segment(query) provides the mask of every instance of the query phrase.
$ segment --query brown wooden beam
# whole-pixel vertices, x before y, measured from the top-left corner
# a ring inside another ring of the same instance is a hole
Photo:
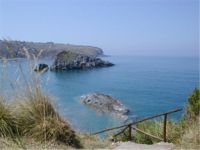
[[[120,126],[117,127],[109,128],[108,128],[98,132],[92,134],[94,135],[98,134],[112,130],[119,129],[125,127],[126,127],[130,124],[126,125],[128,124]]]
[[[170,111],[158,114],[153,116],[147,117],[138,121],[132,123],[132,125],[135,124],[145,121],[151,119],[162,116],[166,114],[169,114],[177,112],[182,110],[180,107],[179,109],[175,109]]]
[[[164,140],[160,138],[150,134],[139,129],[135,127],[132,127],[132,129],[133,129],[148,136],[149,136],[158,140],[162,141]]]

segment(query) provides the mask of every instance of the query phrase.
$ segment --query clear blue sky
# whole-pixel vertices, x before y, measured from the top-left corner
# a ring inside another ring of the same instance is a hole
[[[37,41],[45,42],[48,41],[76,44],[91,45],[102,47],[107,54],[120,54],[143,55],[191,56],[198,56],[199,38],[199,0],[0,0],[0,38],[10,38],[14,40]]]

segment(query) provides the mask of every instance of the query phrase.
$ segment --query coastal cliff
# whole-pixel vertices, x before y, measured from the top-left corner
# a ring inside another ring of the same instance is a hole
[[[75,52],[79,54],[87,55],[93,57],[103,55],[103,50],[100,48],[92,46],[76,45],[69,44],[65,44],[49,42],[44,43],[40,42],[32,42],[18,41],[14,41],[0,40],[0,58],[26,58],[27,52],[28,52],[31,57],[33,55],[41,58],[44,57],[53,57],[57,55],[59,53],[63,51],[68,51]],[[26,49],[26,53],[25,51]]]

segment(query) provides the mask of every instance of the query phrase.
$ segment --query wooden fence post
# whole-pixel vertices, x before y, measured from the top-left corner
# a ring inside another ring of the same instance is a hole
[[[163,138],[164,142],[167,142],[166,133],[167,119],[167,114],[165,114],[164,117],[164,121],[163,134]]]
[[[132,139],[131,134],[132,136],[132,129],[131,124],[128,125],[129,137],[129,141],[133,140]]]

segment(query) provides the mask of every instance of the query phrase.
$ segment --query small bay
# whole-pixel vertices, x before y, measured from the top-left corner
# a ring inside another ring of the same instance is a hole
[[[79,70],[56,72],[49,71],[41,75],[42,85],[49,94],[55,97],[55,103],[63,116],[77,129],[81,131],[92,132],[98,131],[102,129],[118,125],[124,123],[126,117],[117,117],[106,114],[99,113],[80,102],[78,98],[82,95],[95,92],[101,92],[112,96],[120,100],[124,105],[130,109],[130,113],[128,114],[128,118],[139,118],[152,115],[179,107],[184,108],[188,97],[194,88],[199,86],[199,62],[198,58],[184,57],[134,56],[112,56],[103,58],[115,64],[115,66],[106,68],[100,68],[88,70]],[[17,69],[18,62],[21,66],[25,76],[28,76],[28,63],[26,59],[20,59],[16,61],[9,60],[6,68],[8,73],[8,79],[5,83],[1,82],[1,87],[3,84],[5,92],[7,93],[11,92],[10,82],[17,80],[19,75]],[[54,62],[50,59],[39,60],[40,63],[46,63],[50,65]],[[176,119],[180,117],[180,113],[171,116]],[[1,73],[0,78],[3,78],[3,74]],[[2,67],[3,63],[1,63],[1,71]]]

